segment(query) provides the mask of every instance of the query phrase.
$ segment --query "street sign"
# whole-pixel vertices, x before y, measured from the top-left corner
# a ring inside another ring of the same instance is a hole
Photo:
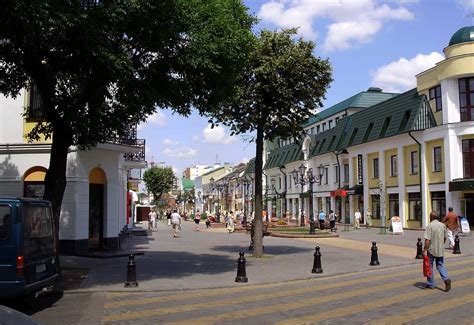
[[[363,183],[363,158],[362,154],[358,154],[357,157],[357,183],[358,185],[362,185]]]

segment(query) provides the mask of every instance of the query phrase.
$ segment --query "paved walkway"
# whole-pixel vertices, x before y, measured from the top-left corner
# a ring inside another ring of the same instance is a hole
[[[147,237],[129,237],[124,245],[125,250],[142,252],[145,254],[136,257],[137,280],[140,286],[136,289],[125,289],[127,257],[102,259],[66,256],[62,260],[63,266],[90,268],[90,272],[76,292],[127,291],[167,291],[242,286],[234,282],[237,268],[238,251],[246,252],[246,266],[249,284],[276,283],[300,279],[308,279],[360,272],[366,272],[403,265],[420,264],[420,260],[415,260],[416,250],[416,237],[422,237],[422,232],[408,231],[403,235],[379,235],[377,229],[364,229],[339,233],[341,238],[307,239],[295,239],[264,237],[265,257],[259,259],[253,258],[248,251],[249,235],[241,233],[228,234],[226,230],[221,228],[213,228],[206,230],[204,226],[199,232],[194,231],[194,223],[185,222],[180,238],[173,238],[171,228],[164,224],[159,224],[158,231]],[[453,255],[449,250],[445,251],[449,260],[457,260],[474,253],[474,237],[462,238],[461,255]],[[313,275],[311,271],[313,264],[313,255],[315,246],[321,246],[323,274]],[[377,241],[380,266],[369,266],[371,241]]]

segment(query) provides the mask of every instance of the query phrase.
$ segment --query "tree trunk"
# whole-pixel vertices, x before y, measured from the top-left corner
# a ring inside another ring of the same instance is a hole
[[[255,177],[254,181],[255,191],[255,216],[254,221],[255,225],[254,232],[254,257],[262,257],[263,255],[262,217],[262,180],[263,158],[262,159],[263,151],[263,129],[259,126],[257,130],[256,145],[255,170]]]
[[[49,167],[45,177],[45,186],[44,199],[49,201],[52,203],[53,215],[56,237],[56,249],[59,255],[59,224],[62,201],[66,186],[66,174],[68,150],[72,142],[72,134],[62,126],[58,127],[55,127],[52,142]]]

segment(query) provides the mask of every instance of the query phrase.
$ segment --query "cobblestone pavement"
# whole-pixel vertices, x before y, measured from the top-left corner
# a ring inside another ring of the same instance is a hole
[[[299,280],[259,285],[242,284],[238,287],[167,292],[127,293],[121,292],[107,293],[102,320],[104,324],[272,324],[399,324],[407,323],[426,324],[474,324],[474,297],[472,272],[474,271],[474,257],[450,258],[446,264],[452,281],[452,288],[450,292],[444,292],[444,285],[436,273],[437,288],[433,290],[423,289],[424,279],[419,265],[409,265],[366,272],[360,272],[323,278]]]

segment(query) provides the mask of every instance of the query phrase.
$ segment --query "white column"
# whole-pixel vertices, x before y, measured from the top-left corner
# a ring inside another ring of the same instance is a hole
[[[443,110],[442,109],[443,119],[443,124],[454,123],[460,122],[460,109],[459,98],[458,83],[456,78],[451,78],[449,79],[445,79],[441,81],[442,100],[442,104]]]
[[[443,165],[442,167],[445,174],[445,182],[446,204],[447,207],[453,207],[454,211],[461,211],[460,200],[460,192],[449,192],[449,182],[458,178],[463,178],[463,169],[462,146],[462,140],[454,132],[450,131],[444,137]],[[425,153],[428,155],[434,153]],[[432,168],[429,165],[428,168]]]
[[[406,194],[406,191],[404,175],[405,166],[403,161],[404,153],[403,146],[399,146],[397,153],[398,183],[399,205],[399,212],[403,227],[407,227],[407,222],[408,216],[405,212],[406,202],[405,198]],[[391,166],[391,162],[389,162],[389,169]],[[387,172],[390,173],[390,170]]]

